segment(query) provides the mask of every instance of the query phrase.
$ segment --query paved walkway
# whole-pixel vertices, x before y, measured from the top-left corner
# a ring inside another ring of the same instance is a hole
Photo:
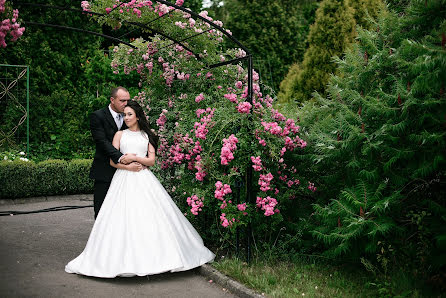
[[[198,274],[196,270],[177,273],[168,273],[146,277],[141,277],[106,279],[94,278],[65,273],[64,268],[67,262],[74,258],[83,250],[94,222],[93,217],[93,208],[83,208],[79,209],[11,216],[0,216],[0,297],[226,297],[236,297],[214,283],[210,283],[206,278]],[[10,205],[0,205],[0,211],[28,211],[68,205],[82,206],[92,204],[92,201],[71,200],[38,202]]]

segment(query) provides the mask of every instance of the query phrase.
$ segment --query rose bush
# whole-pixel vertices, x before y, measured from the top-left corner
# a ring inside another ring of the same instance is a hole
[[[12,42],[14,42],[23,35],[25,28],[21,27],[18,19],[19,11],[16,9],[12,9],[6,5],[6,0],[0,0],[0,21],[1,19],[0,28],[0,47],[6,48],[7,44],[6,41],[9,40]]]
[[[240,63],[211,68],[210,65],[232,59],[246,56],[245,52],[238,48],[225,50],[223,44],[225,34],[190,14],[154,1],[132,1],[125,3],[118,1],[105,0],[92,3],[82,2],[84,10],[104,14],[100,16],[93,16],[100,23],[117,28],[126,22],[150,23],[151,28],[179,40],[189,38],[182,46],[156,34],[146,39],[139,38],[132,41],[133,48],[122,44],[114,48],[112,67],[116,73],[139,73],[141,91],[135,98],[144,108],[152,127],[156,128],[160,142],[158,150],[159,174],[163,184],[172,196],[188,204],[191,218],[206,212],[210,214],[217,224],[231,229],[251,222],[258,227],[267,221],[268,228],[282,221],[283,206],[290,206],[298,191],[315,191],[314,185],[308,189],[301,186],[298,174],[298,166],[288,163],[294,154],[305,147],[307,143],[298,136],[300,128],[294,119],[288,119],[273,108],[273,99],[268,92],[268,88],[260,83],[258,73],[253,72],[253,95],[251,103],[248,97],[248,70]],[[252,183],[253,202],[246,202],[248,183]],[[209,17],[204,10],[200,16],[221,27],[222,23]],[[251,182],[246,178],[249,167],[253,172]],[[177,0],[177,6],[183,3]]]

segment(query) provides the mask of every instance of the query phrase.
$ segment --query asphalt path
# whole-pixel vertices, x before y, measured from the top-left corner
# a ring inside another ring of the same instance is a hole
[[[0,297],[227,297],[236,297],[215,283],[211,283],[206,277],[199,275],[197,270],[175,273],[167,273],[145,277],[138,277],[105,279],[89,277],[65,273],[64,268],[67,263],[81,253],[85,246],[91,229],[94,223],[93,216],[93,207],[78,209],[9,216],[0,216]],[[22,204],[8,204],[0,205],[0,211],[30,211],[62,206],[82,206],[91,205],[92,201],[72,200],[35,202]]]

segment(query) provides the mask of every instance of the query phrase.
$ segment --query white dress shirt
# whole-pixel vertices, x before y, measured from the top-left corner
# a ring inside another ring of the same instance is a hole
[[[111,113],[118,128],[118,130],[120,130],[122,126],[123,122],[123,119],[122,114],[115,112],[111,107],[111,105],[107,106],[109,107],[110,113]]]

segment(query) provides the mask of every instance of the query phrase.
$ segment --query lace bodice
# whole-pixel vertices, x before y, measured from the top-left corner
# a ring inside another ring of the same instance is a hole
[[[120,140],[120,152],[124,154],[129,153],[135,153],[138,157],[143,157],[147,156],[148,146],[149,141],[148,137],[146,133],[142,131],[132,131],[127,129],[124,130]]]

